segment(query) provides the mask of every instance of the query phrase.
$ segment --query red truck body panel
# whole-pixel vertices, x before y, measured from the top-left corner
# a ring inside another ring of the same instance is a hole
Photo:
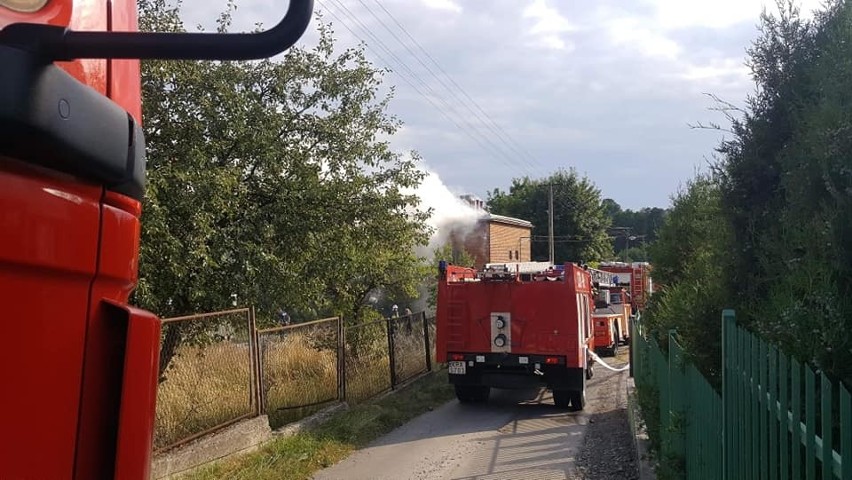
[[[160,321],[152,314],[126,305],[138,279],[141,204],[145,183],[145,149],[141,121],[141,78],[138,58],[244,60],[268,57],[290,47],[304,33],[312,15],[313,1],[290,1],[286,16],[274,27],[256,35],[161,34],[114,34],[137,31],[136,0],[0,0],[0,149],[0,324],[5,342],[0,350],[0,374],[4,388],[0,401],[0,479],[145,479],[149,477],[159,368]]]
[[[5,394],[0,397],[0,478],[78,478],[149,478],[155,410],[160,334],[160,322],[154,315],[125,305],[137,282],[141,205],[138,200],[105,189],[102,185],[14,158],[0,157],[0,302],[5,310],[0,320],[6,341],[0,351],[0,372]],[[0,6],[0,27],[20,22],[53,24],[79,30],[136,30],[136,6],[134,0],[52,0],[35,13],[20,13]],[[141,119],[139,61],[87,59],[56,63],[80,82],[106,96],[133,116],[138,123]],[[98,119],[76,118],[72,120],[98,125]]]

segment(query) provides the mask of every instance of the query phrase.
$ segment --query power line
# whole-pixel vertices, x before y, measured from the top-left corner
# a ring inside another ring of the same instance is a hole
[[[461,118],[468,128],[464,127],[443,108],[437,104],[417,86],[398,70],[391,69],[417,93],[425,99],[434,107],[448,120],[487,151],[494,154],[510,168],[518,167],[514,162],[512,158],[480,132],[474,128],[456,111],[454,107],[439,95],[425,82],[376,35],[369,30],[345,5],[341,0],[317,0],[321,3],[330,2],[342,10],[341,15],[347,16],[357,27],[370,37],[376,46],[381,49],[406,71],[413,81],[419,82],[421,86],[441,102],[455,115]],[[350,33],[364,43],[384,63],[390,67],[391,63],[367,41],[347,24],[340,16],[326,6],[326,11],[339,21]],[[474,136],[471,130],[478,135],[483,138]],[[527,169],[521,166],[522,170]]]
[[[397,26],[448,80],[453,86],[449,85],[437,74],[403,41],[377,16],[363,0],[358,0],[378,22],[435,78],[455,99],[472,113],[495,135],[508,147],[526,161],[529,166],[543,170],[542,166],[527,152],[486,113],[478,103],[458,84],[408,31],[396,17],[378,0],[373,0]],[[471,109],[455,91],[459,91],[476,110]]]

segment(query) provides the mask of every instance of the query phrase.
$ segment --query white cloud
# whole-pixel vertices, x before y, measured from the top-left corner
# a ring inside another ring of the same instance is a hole
[[[534,22],[528,33],[535,39],[532,44],[551,49],[560,50],[573,50],[573,44],[564,40],[561,34],[577,30],[557,9],[548,5],[546,0],[534,0],[533,3],[525,8],[522,14],[524,18],[531,18]]]
[[[730,58],[717,59],[703,65],[689,65],[678,77],[688,81],[705,83],[709,81],[744,80],[748,79],[750,72],[749,68],[745,65],[742,59]]]
[[[650,3],[655,10],[655,16],[656,22],[661,28],[668,29],[685,28],[698,26],[714,28],[724,28],[751,19],[757,19],[761,9],[760,2],[739,0],[717,0],[710,2],[701,2],[677,0],[651,0]]]
[[[682,47],[675,41],[645,26],[643,22],[635,18],[621,18],[612,20],[607,23],[607,30],[610,40],[614,46],[634,52],[646,57],[652,57],[674,59],[681,53]]]
[[[695,27],[704,27],[718,29],[729,27],[744,22],[752,22],[756,24],[761,11],[765,8],[771,12],[776,10],[775,0],[725,0],[703,1],[677,0],[648,0],[646,1],[655,11],[655,20],[657,25],[664,29],[675,29]],[[809,17],[813,9],[821,7],[822,0],[798,0],[803,16]]]
[[[454,1],[450,0],[422,0],[422,3],[426,6],[433,9],[450,11],[458,13],[462,12],[462,7]]]

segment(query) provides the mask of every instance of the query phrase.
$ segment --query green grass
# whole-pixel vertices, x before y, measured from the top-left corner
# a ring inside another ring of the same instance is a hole
[[[290,437],[276,439],[259,451],[242,457],[203,468],[182,478],[186,480],[235,479],[307,479],[316,471],[340,461],[355,450],[421,414],[450,400],[454,395],[451,387],[448,383],[446,371],[441,371],[422,378],[396,393],[372,402],[361,404],[334,415],[327,421],[313,429]]]

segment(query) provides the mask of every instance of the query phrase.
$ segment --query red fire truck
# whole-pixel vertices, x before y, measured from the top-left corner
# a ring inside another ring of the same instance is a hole
[[[229,60],[268,57],[290,47],[306,29],[312,13],[312,0],[292,0],[284,19],[275,28],[256,34],[157,34],[136,32],[135,0],[0,0],[0,297],[3,346],[0,350],[0,478],[5,479],[148,479],[157,384],[160,323],[153,314],[130,307],[126,302],[137,281],[141,205],[145,175],[145,151],[141,127],[139,60],[143,58]]]
[[[620,345],[627,345],[629,341],[629,322],[632,311],[629,295],[624,287],[614,286],[601,286],[598,290],[593,314],[594,336],[594,348],[597,353],[604,354],[617,355]]]
[[[648,262],[635,262],[631,263],[623,262],[602,262],[599,266],[600,270],[612,273],[616,278],[617,284],[628,288],[633,303],[637,310],[643,310],[654,289],[651,273],[652,269]]]
[[[439,266],[436,349],[439,361],[448,363],[450,382],[454,385],[459,402],[486,402],[491,388],[524,388],[545,386],[552,390],[554,402],[560,408],[584,409],[586,380],[592,376],[591,361],[587,354],[593,338],[591,320],[593,279],[606,278],[610,274],[569,264],[555,266],[540,262],[488,265],[481,271],[449,265],[442,262]]]

